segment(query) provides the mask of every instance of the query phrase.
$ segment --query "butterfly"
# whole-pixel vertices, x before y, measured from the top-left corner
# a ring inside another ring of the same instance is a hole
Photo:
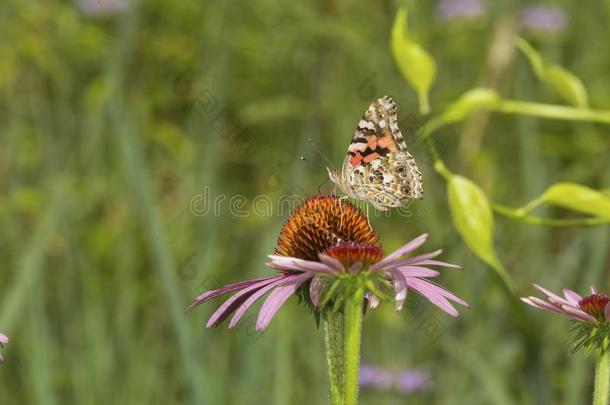
[[[407,150],[406,144],[397,123],[397,108],[395,102],[387,95],[372,102],[359,122],[340,171],[327,168],[330,179],[349,197],[370,202],[376,208],[382,211],[387,210],[391,207],[398,207],[411,199],[423,199],[422,176],[413,157]]]

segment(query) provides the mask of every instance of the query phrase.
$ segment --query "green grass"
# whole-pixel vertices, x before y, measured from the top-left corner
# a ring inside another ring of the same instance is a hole
[[[13,341],[1,351],[7,362],[0,367],[0,404],[136,403],[167,404],[278,404],[324,403],[327,399],[323,337],[306,309],[291,299],[260,338],[253,331],[254,312],[238,330],[203,328],[220,299],[186,315],[183,310],[203,289],[271,273],[262,263],[274,247],[284,216],[253,216],[255,196],[265,195],[274,200],[296,188],[313,196],[326,178],[325,162],[306,143],[311,138],[338,167],[360,115],[374,98],[388,93],[399,102],[399,119],[418,111],[417,99],[394,65],[389,48],[389,33],[399,2],[217,2],[149,0],[122,14],[106,17],[85,16],[71,2],[4,0],[0,5],[0,176],[0,327]],[[468,250],[451,224],[443,178],[435,173],[424,147],[413,152],[423,171],[427,199],[413,204],[413,216],[370,217],[388,251],[420,233],[430,232],[429,249],[444,248],[443,258],[463,265],[464,270],[443,272],[442,282],[472,304],[458,320],[428,307],[443,329],[438,339],[430,339],[412,316],[413,296],[400,314],[387,305],[365,314],[361,360],[395,369],[418,367],[432,372],[435,389],[406,399],[395,392],[362,391],[361,404],[586,404],[592,395],[593,361],[570,353],[569,322],[526,308],[524,312],[537,327],[528,333],[519,328],[509,300],[490,270]],[[450,169],[472,178],[496,201],[512,206],[523,205],[556,181],[574,181],[599,190],[610,187],[608,125],[572,123],[490,113],[481,125],[480,115],[433,134]],[[518,14],[519,5],[506,1],[490,3],[485,17],[448,26],[435,17],[433,3],[410,2],[410,29],[439,65],[439,76],[430,95],[434,113],[474,85],[493,85],[504,98],[561,104],[553,92],[537,81],[524,57],[515,52],[495,83],[490,83],[488,51],[495,31],[504,17]],[[495,246],[501,259],[524,293],[534,281],[554,289],[568,287],[584,292],[590,283],[609,289],[608,227],[566,229],[535,227],[496,216]],[[571,21],[565,34],[542,36],[520,31],[547,59],[568,69],[584,80],[593,109],[610,109],[609,43],[606,38],[610,6],[561,3]],[[248,217],[229,215],[227,201],[220,215],[195,216],[189,204],[207,185],[213,196],[246,196]],[[559,209],[543,209],[539,214],[557,218],[570,217]],[[328,182],[320,190],[333,191]],[[300,161],[304,154],[313,164]]]

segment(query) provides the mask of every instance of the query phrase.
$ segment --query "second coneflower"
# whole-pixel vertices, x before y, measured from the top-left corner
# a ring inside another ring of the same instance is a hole
[[[4,345],[9,343],[9,338],[5,335],[2,333],[0,333],[0,347],[3,347]],[[0,364],[4,362],[4,359],[0,353]]]

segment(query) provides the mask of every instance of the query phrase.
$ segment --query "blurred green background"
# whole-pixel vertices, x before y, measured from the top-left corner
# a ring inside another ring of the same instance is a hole
[[[525,308],[537,326],[531,334],[522,333],[508,313],[512,304],[489,269],[468,250],[451,224],[443,178],[433,171],[428,154],[412,137],[420,122],[417,99],[396,68],[389,49],[390,28],[400,3],[396,1],[144,1],[96,0],[76,2],[2,0],[0,14],[0,330],[13,339],[2,351],[7,362],[0,367],[0,404],[319,404],[328,402],[323,339],[306,309],[290,299],[262,335],[254,333],[255,310],[237,330],[203,328],[208,316],[221,304],[221,298],[185,316],[184,309],[201,291],[273,272],[263,264],[288,213],[266,203],[286,195],[307,196],[330,191],[324,162],[306,142],[310,137],[338,167],[359,118],[371,101],[387,93],[397,100],[402,128],[424,175],[425,198],[387,217],[370,215],[387,251],[424,232],[432,234],[426,250],[444,249],[443,259],[464,265],[464,270],[443,272],[441,282],[472,304],[458,320],[413,299],[397,314],[389,303],[365,316],[362,361],[396,371],[412,367],[430,373],[432,389],[414,394],[363,389],[361,404],[588,404],[592,388],[593,360],[570,354],[569,321]],[[437,61],[439,72],[430,96],[434,113],[476,84],[494,87],[503,97],[559,104],[559,98],[536,79],[526,59],[511,46],[515,34],[527,38],[547,60],[561,65],[582,78],[594,108],[610,109],[610,2],[549,1],[566,21],[540,29],[523,20],[525,8],[535,3],[505,1],[463,1],[458,18],[439,2],[410,2],[410,31]],[[452,170],[472,178],[495,200],[515,207],[528,202],[556,181],[574,181],[599,190],[610,186],[609,126],[483,113],[434,134],[441,156]],[[610,261],[608,228],[555,228],[535,227],[498,217],[495,240],[499,256],[525,295],[534,281],[555,290],[568,286],[583,293],[591,282],[608,291]],[[243,195],[245,215],[230,212],[229,200]],[[560,218],[564,212],[546,208],[540,215]],[[205,211],[206,201],[220,201],[216,210]]]

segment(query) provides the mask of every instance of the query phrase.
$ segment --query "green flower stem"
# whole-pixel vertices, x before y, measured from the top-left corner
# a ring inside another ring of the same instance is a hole
[[[327,363],[329,382],[329,386],[331,405],[344,405],[343,393],[344,371],[344,315],[342,310],[338,311],[327,311],[324,315],[324,324],[325,342],[327,358]]]
[[[345,302],[345,327],[344,332],[345,336],[344,355],[344,368],[345,372],[344,391],[345,405],[356,405],[358,400],[359,380],[359,367],[360,355],[361,333],[364,291],[362,288],[358,288],[354,294]]]
[[[610,351],[606,350],[602,355],[598,355],[597,360],[595,377],[593,401],[593,405],[608,405],[610,396],[609,394],[610,390]]]

